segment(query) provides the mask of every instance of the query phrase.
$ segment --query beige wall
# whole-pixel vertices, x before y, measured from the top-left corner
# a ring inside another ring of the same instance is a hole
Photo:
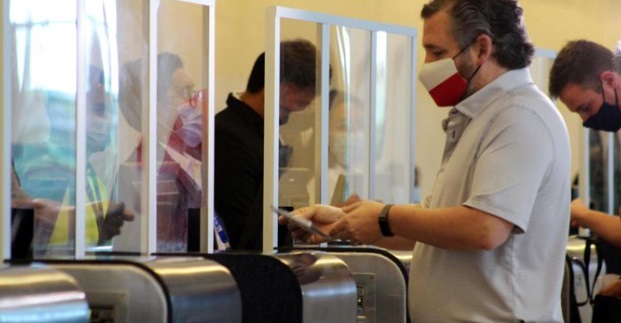
[[[419,17],[420,9],[426,1],[420,0],[286,0],[221,0],[216,2],[216,111],[223,109],[228,91],[243,90],[253,62],[257,55],[264,50],[265,38],[265,7],[270,6],[282,6],[412,27],[418,28],[420,37],[422,21]],[[621,37],[621,1],[609,0],[590,1],[580,0],[521,0],[521,4],[524,9],[526,26],[535,47],[557,51],[569,40],[580,38],[586,38],[600,43],[612,49]],[[437,166],[440,161],[443,144],[438,144],[438,140],[443,141],[443,134],[440,128],[440,122],[445,116],[448,110],[436,108],[422,86],[417,83],[417,133],[416,146],[417,164],[421,170],[421,186],[424,194],[432,186]],[[581,126],[577,117],[572,115],[566,117],[572,140],[577,140]],[[419,45],[419,67],[425,57]],[[572,169],[577,169],[576,161]],[[566,108],[560,107],[562,113]]]

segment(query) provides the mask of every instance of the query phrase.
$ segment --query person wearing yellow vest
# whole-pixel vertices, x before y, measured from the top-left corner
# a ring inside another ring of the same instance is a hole
[[[44,143],[21,143],[14,146],[12,157],[14,161],[12,173],[12,207],[28,207],[34,209],[36,221],[35,246],[36,255],[47,254],[53,250],[71,250],[75,236],[76,191],[84,189],[86,194],[85,213],[85,237],[87,246],[95,246],[109,243],[112,237],[119,234],[124,221],[132,221],[134,217],[133,212],[125,208],[124,202],[112,203],[109,195],[114,189],[114,180],[107,185],[97,174],[113,174],[115,151],[116,147],[110,145],[116,135],[113,120],[116,116],[116,107],[105,87],[105,75],[102,69],[92,66],[88,73],[86,130],[86,155],[87,159],[85,187],[78,186],[75,179],[76,163],[75,159],[76,149],[75,143],[69,139],[75,137],[75,126],[72,113],[75,102],[70,95],[56,91],[47,91],[46,107],[49,119],[50,132],[48,141]],[[104,170],[92,164],[93,157],[98,154],[103,155]]]
[[[75,237],[75,207],[69,205],[69,190],[67,190],[66,199],[61,203],[49,199],[31,198],[24,192],[14,171],[12,171],[12,208],[34,208],[35,220],[35,238],[34,245],[38,255],[45,255],[48,250],[61,246],[66,246]],[[105,187],[100,179],[87,175],[87,193],[85,238],[88,246],[102,245],[107,243],[115,236],[120,234],[123,223],[134,219],[134,213],[126,209],[123,202],[113,203],[109,201]]]

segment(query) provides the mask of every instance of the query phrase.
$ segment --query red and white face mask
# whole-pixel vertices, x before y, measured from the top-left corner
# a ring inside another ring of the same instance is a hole
[[[453,58],[447,58],[432,62],[423,64],[419,74],[419,79],[428,91],[436,104],[440,107],[454,106],[459,102],[468,86],[468,81],[460,75],[454,62]]]

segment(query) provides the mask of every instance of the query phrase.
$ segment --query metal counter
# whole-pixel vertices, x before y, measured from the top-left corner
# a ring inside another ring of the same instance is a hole
[[[276,254],[272,255],[288,266],[295,275],[301,287],[303,298],[303,323],[317,322],[337,322],[341,323],[356,322],[357,300],[357,293],[356,282],[347,264],[338,257],[322,252],[298,252],[294,251],[289,253]]]
[[[229,268],[237,280],[242,294],[243,310],[243,323],[269,322],[310,323],[337,322],[341,323],[356,322],[356,284],[348,266],[340,258],[324,253],[304,252],[270,255],[240,252],[232,253],[203,254],[204,257],[220,262]]]
[[[61,271],[41,266],[37,267],[23,265],[19,266],[0,267],[0,322],[26,322],[49,323],[53,322],[68,323],[89,322],[89,309],[84,292],[80,290],[75,279]]]
[[[408,251],[400,250],[392,250],[386,249],[386,251],[390,253],[399,260],[409,274],[409,270],[411,263],[413,254],[413,250],[406,250]]]
[[[235,281],[228,270],[218,263],[198,257],[142,258],[125,258],[115,257],[108,259],[100,259],[69,261],[59,260],[45,260],[49,265],[65,272],[74,277],[85,292],[92,312],[91,319],[96,318],[101,321],[126,322],[237,322],[241,322],[241,298]]]
[[[299,250],[316,250],[320,252],[326,252],[344,261],[350,269],[355,280],[357,288],[357,323],[372,323],[376,322],[389,323],[398,323],[409,322],[407,310],[407,285],[408,275],[407,268],[403,265],[401,260],[385,249],[373,247],[341,247],[324,248],[314,247],[295,248]]]

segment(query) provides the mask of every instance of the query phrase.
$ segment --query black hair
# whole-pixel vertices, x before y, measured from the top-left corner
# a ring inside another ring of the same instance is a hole
[[[280,82],[294,85],[302,89],[315,89],[316,83],[316,48],[310,41],[302,39],[295,39],[297,40],[282,41],[280,45]],[[257,93],[264,89],[265,85],[265,53],[261,53],[254,63],[247,85],[246,91],[250,93]]]

